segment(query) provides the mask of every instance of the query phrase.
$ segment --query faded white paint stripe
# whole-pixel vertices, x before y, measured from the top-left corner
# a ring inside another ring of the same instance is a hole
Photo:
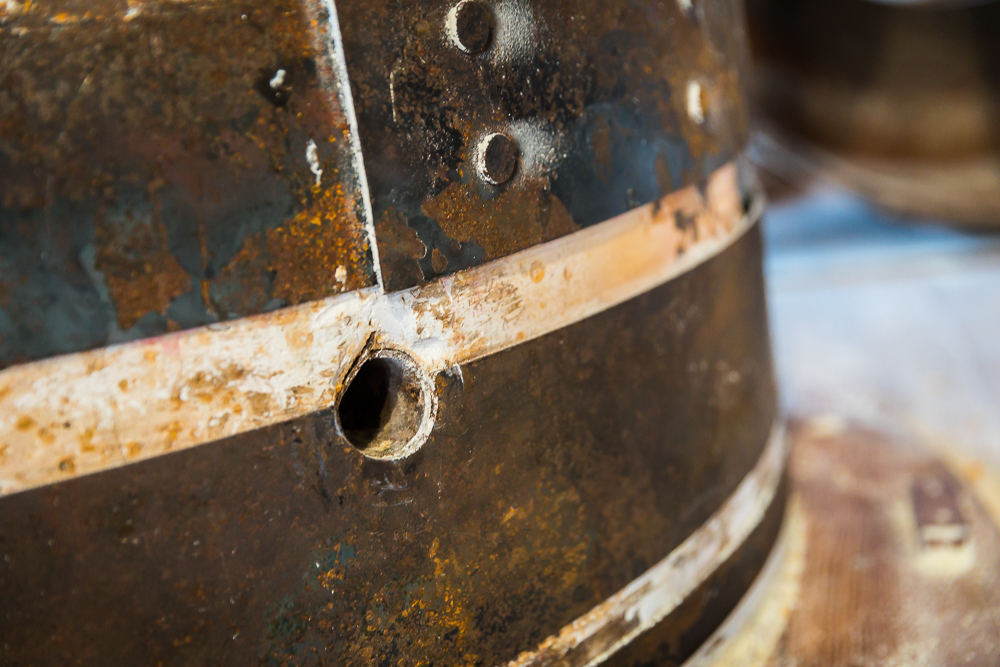
[[[348,73],[342,35],[335,0],[319,0],[320,5],[328,12],[329,44],[325,45],[334,64],[336,84],[334,90],[348,123],[348,133],[353,164],[362,200],[365,230],[373,264],[373,269],[378,287],[384,290],[384,284],[378,247],[375,232],[374,219],[369,186],[360,140],[359,126]]]
[[[430,374],[492,354],[584,319],[634,297],[690,269],[725,248],[749,228],[757,212],[744,216],[733,164],[720,168],[709,181],[706,198],[692,186],[596,226],[479,267],[409,290],[388,294],[372,288],[254,317],[127,344],[16,366],[0,372],[0,495],[103,470],[224,438],[315,412],[334,404],[348,369],[367,344],[401,349]],[[688,223],[675,225],[675,215]]]
[[[720,508],[679,546],[653,567],[626,587],[542,643],[536,651],[524,653],[506,667],[536,667],[558,665],[562,667],[587,667],[601,663],[621,647],[665,618],[730,557],[760,523],[774,498],[784,470],[786,447],[783,429],[776,425],[757,464]]]

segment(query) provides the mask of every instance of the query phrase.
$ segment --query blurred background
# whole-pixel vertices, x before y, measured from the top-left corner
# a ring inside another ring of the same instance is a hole
[[[793,415],[827,414],[906,434],[933,444],[958,447],[979,459],[1000,464],[1000,149],[1000,2],[874,2],[870,0],[748,0],[747,15],[755,66],[751,91],[756,124],[751,155],[760,169],[772,203],[765,220],[770,311],[779,381],[786,409]]]

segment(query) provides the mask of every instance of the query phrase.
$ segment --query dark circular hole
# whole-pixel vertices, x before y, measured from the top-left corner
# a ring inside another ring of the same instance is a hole
[[[393,454],[404,450],[419,428],[424,410],[421,389],[413,371],[397,359],[390,356],[375,356],[364,361],[350,380],[342,394],[337,408],[337,412],[342,432],[349,443],[369,455],[378,458],[392,458]]]
[[[489,182],[499,185],[508,181],[513,175],[517,166],[518,158],[518,147],[512,139],[502,134],[495,134],[488,138],[484,148],[482,158],[483,162],[482,167],[484,175]]]
[[[457,6],[455,16],[457,37],[463,49],[470,54],[478,53],[484,50],[488,45],[492,36],[493,24],[492,16],[489,10],[478,2],[466,0]]]
[[[370,445],[389,420],[402,374],[396,362],[383,358],[375,358],[365,362],[358,371],[343,394],[338,410],[341,426],[346,437],[352,444],[360,449],[364,449]]]

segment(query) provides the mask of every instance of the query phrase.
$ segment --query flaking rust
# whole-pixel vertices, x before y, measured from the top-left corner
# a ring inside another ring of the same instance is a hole
[[[375,284],[361,196],[351,153],[347,120],[336,95],[327,15],[321,3],[293,1],[183,4],[165,2],[119,3],[96,1],[74,6],[46,0],[22,4],[6,3],[0,30],[0,133],[5,138],[0,146],[0,271],[5,287],[0,328],[0,365],[150,336],[290,306]]]

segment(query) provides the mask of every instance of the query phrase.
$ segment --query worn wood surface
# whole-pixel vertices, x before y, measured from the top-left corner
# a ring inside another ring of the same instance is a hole
[[[981,466],[954,465],[902,437],[890,435],[828,417],[795,422],[790,430],[792,449],[793,508],[782,539],[799,543],[797,548],[785,549],[770,577],[761,577],[756,609],[737,627],[721,630],[693,661],[692,667],[735,665],[778,667],[943,665],[995,665],[1000,651],[1000,535],[989,495],[995,487]]]

